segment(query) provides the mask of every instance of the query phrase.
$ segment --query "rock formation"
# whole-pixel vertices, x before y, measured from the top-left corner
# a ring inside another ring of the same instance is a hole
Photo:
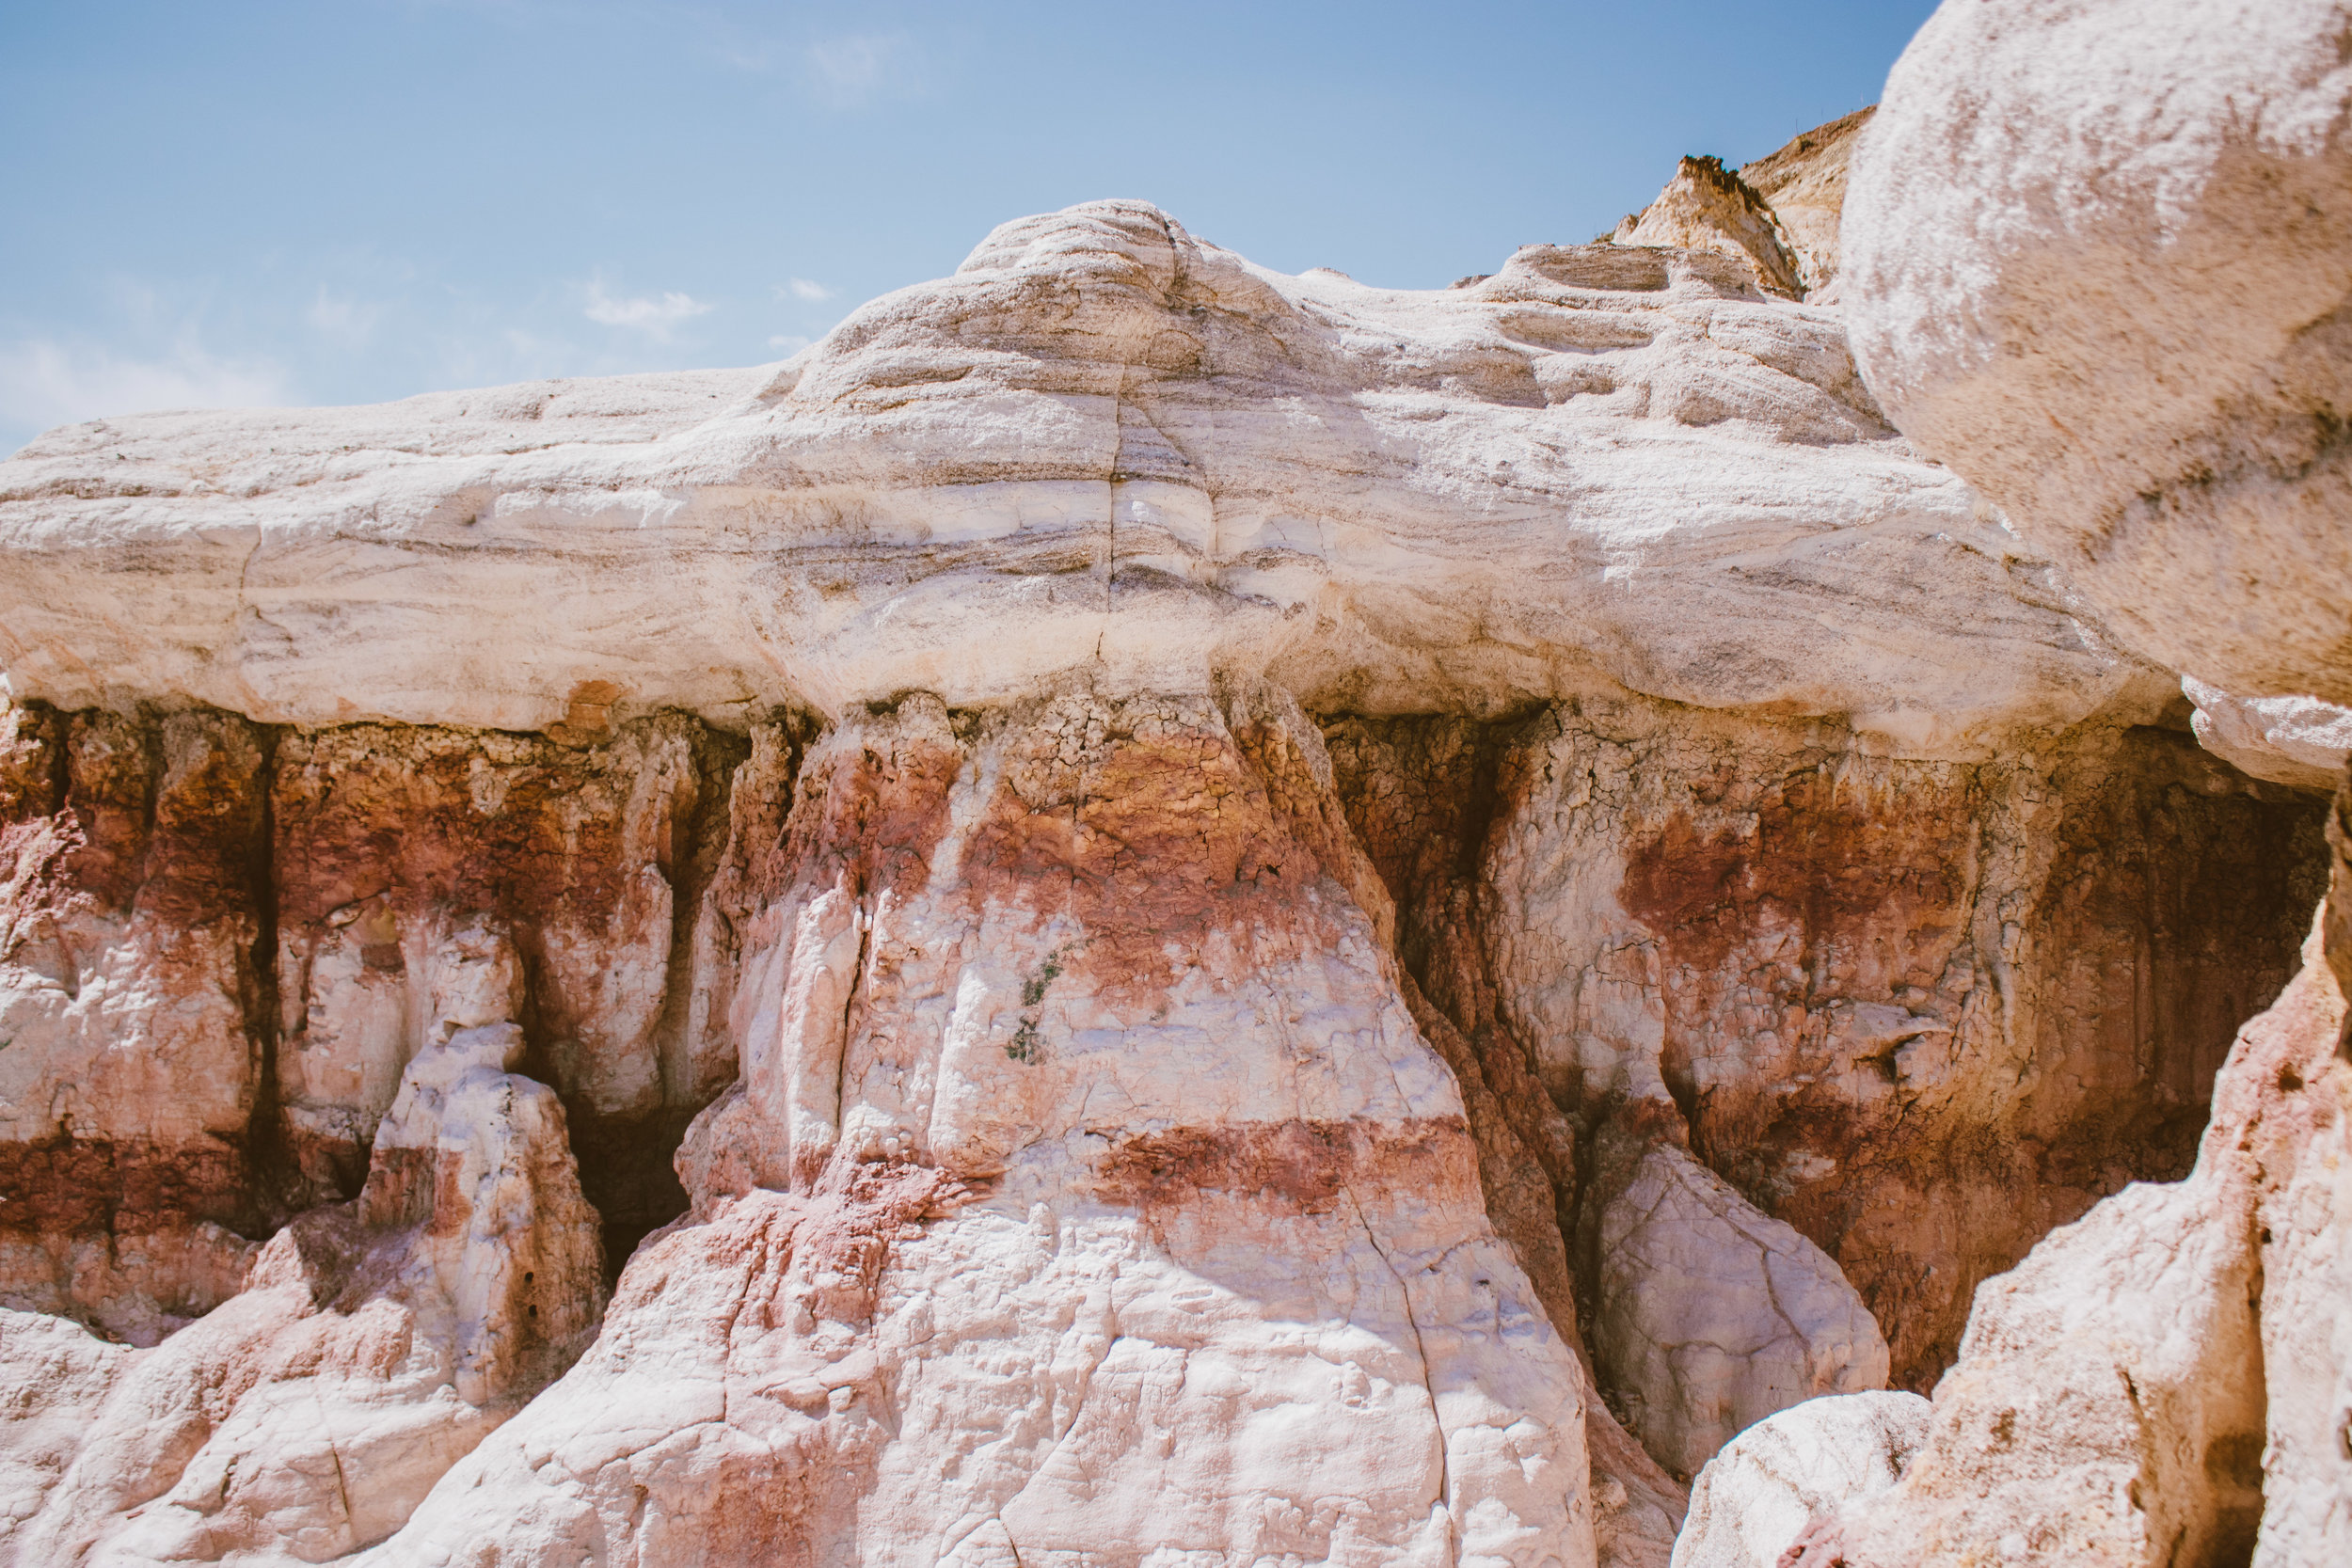
[[[1867,107],[1800,135],[1770,155],[1740,166],[1739,179],[1770,207],[1786,243],[1797,259],[1799,278],[1812,299],[1825,303],[1841,266],[1839,238],[1849,166],[1856,139],[1876,110]]]
[[[1677,1542],[1671,1568],[1790,1568],[1789,1560],[1829,1545],[1839,1511],[1888,1489],[1898,1481],[1930,1430],[1931,1408],[1927,1400],[1903,1392],[1876,1392],[1816,1399],[1796,1404],[1749,1427],[1713,1456],[1693,1482],[1687,1523]]]
[[[1586,1201],[1597,1210],[1597,1275],[1592,1340],[1600,1364],[1610,1368],[1644,1444],[1682,1474],[1694,1474],[1733,1436],[1776,1412],[1816,1397],[1883,1388],[1889,1373],[1889,1353],[1880,1328],[1836,1263],[1792,1227],[1757,1212],[1724,1181],[1671,1142],[1650,1144],[1623,1183],[1597,1183]],[[1603,1147],[1596,1164],[1627,1164],[1624,1153]]]
[[[1139,202],[1101,202],[1003,226],[951,277],[879,299],[783,366],[437,395],[379,408],[141,416],[51,433],[0,467],[0,1563],[306,1560],[446,1564],[1440,1562],[1665,1565],[1696,1473],[1739,1431],[1845,1433],[1859,1392],[1974,1377],[1996,1338],[1970,1294],[2109,1196],[2188,1172],[2233,1035],[2287,983],[2329,866],[2308,774],[2220,760],[2222,701],[2128,648],[1982,497],[1895,435],[1848,354],[1820,212],[1835,204],[1851,119],[1761,164],[1803,224],[1716,165],[1690,166],[1620,245],[1532,245],[1456,289],[1409,293],[1257,268]],[[1836,1482],[1789,1481],[1805,1517],[1892,1480],[1841,1459]],[[1765,1530],[1724,1481],[1701,1487],[1700,1534]],[[2315,1298],[2337,1266],[2315,1242],[2273,1276]]]
[[[308,1210],[260,1248],[237,1295],[151,1350],[122,1352],[56,1320],[10,1311],[0,1322],[0,1353],[22,1417],[6,1434],[6,1473],[23,1487],[0,1520],[0,1550],[17,1563],[338,1560],[396,1530],[444,1473],[577,1354],[595,1334],[604,1298],[595,1213],[581,1197],[560,1105],[548,1086],[510,1072],[524,1053],[523,1030],[505,1016],[520,972],[510,946],[476,930],[443,953],[442,1011],[376,1131],[367,1180],[358,1199]],[[466,1016],[485,1010],[500,1019],[466,1026]]]
[[[1979,487],[2062,567],[2131,646],[2240,695],[2352,700],[2341,587],[2352,574],[2352,453],[2344,436],[2352,381],[2352,131],[2344,115],[2345,8],[2337,0],[2098,0],[2045,5],[2001,1],[1941,7],[1892,71],[1884,102],[1854,150],[1842,250],[1856,358],[1899,426]]]
[[[2191,727],[2200,744],[2249,775],[2316,791],[2331,791],[2352,755],[2352,711],[2308,697],[2238,698],[2191,677],[2184,678],[2183,692],[2198,706]]]
[[[1913,44],[1854,159],[1848,293],[1866,366],[1899,421],[2008,502],[2026,537],[2044,539],[2137,645],[2189,664],[2200,734],[2275,776],[2306,779],[2327,763],[2344,677],[2340,316],[2352,264],[2352,153],[2341,144],[2352,87],[2342,48],[2352,12],[2336,6],[1946,6]],[[2352,781],[2329,818],[2332,883],[2285,993],[2241,1030],[2216,1080],[2213,1118],[2185,1181],[2131,1186],[2042,1241],[2021,1267],[1980,1287],[1956,1364],[1937,1386],[1930,1433],[1896,1486],[1836,1510],[1804,1549],[1860,1568],[1988,1562],[2331,1564],[2352,1557],[2352,1301],[2345,984],[2352,976]],[[2195,669],[2221,675],[2251,699],[2205,685]]]
[[[1618,245],[1687,247],[1730,256],[1744,265],[1757,287],[1770,294],[1832,304],[1841,257],[1838,241],[1848,166],[1856,138],[1875,110],[1865,108],[1803,134],[1766,157],[1731,170],[1715,157],[1685,157],[1677,173],[1648,208],[1626,217],[1607,239]]]
[[[1685,157],[1675,179],[1646,210],[1623,220],[1611,237],[1613,244],[1633,246],[1671,246],[1720,253],[1744,263],[1756,285],[1770,294],[1791,298],[1803,295],[1802,265],[1772,206],[1738,174],[1712,157]]]
[[[2346,1238],[2352,1224],[2342,1176],[2352,1074],[2338,1051],[2345,1012],[2339,974],[2315,929],[2303,970],[2282,998],[2244,1031],[2218,1082],[2215,1115],[2196,1173],[2179,1184],[2133,1186],[2043,1241],[2022,1267],[1982,1287],[1958,1364],[1938,1388],[1931,1434],[1898,1488],[1844,1511],[1844,1550],[1854,1563],[1968,1562],[1994,1546],[2005,1560],[2053,1564],[2248,1560],[2313,1564],[2340,1560],[2352,1536],[2342,1447],[2352,1394],[2344,1355]]]

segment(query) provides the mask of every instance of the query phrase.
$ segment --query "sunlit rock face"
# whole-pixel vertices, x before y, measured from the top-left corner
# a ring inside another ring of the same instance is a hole
[[[2201,752],[2178,673],[2129,655],[1987,502],[1893,434],[1819,295],[1838,264],[1820,225],[1691,189],[1661,198],[1672,243],[1530,246],[1456,289],[1415,293],[1259,269],[1139,202],[1097,203],[1002,227],[951,277],[877,300],[784,366],[444,394],[378,408],[139,417],[52,433],[0,468],[0,654],[8,672],[0,1017],[0,1562],[363,1560],[373,1564],[1502,1562],[1663,1566],[1699,1469],[1739,1430],[1815,1397],[1933,1384],[1960,1346],[1971,1292],[2109,1192],[2187,1170],[2231,1034],[2284,984],[2326,874],[2315,796]],[[1765,163],[1796,207],[1834,202],[1851,124]]]
[[[2344,639],[2343,585],[2352,574],[2352,470],[2343,424],[2352,388],[2352,130],[2345,119],[2344,8],[2335,0],[2010,3],[1942,6],[1893,69],[1883,103],[1852,152],[1842,239],[1845,301],[1865,375],[1896,423],[2004,508],[2023,534],[2057,560],[2129,644],[2200,679],[2246,696],[2352,701],[2352,649]]]
[[[1224,713],[1207,702],[1071,694],[959,731],[935,698],[844,724],[811,752],[767,905],[746,929],[743,1077],[690,1132],[680,1155],[697,1207],[633,1262],[597,1349],[442,1482],[384,1560],[436,1562],[488,1536],[520,1560],[675,1560],[686,1529],[726,1561],[827,1542],[876,1560],[1077,1560],[1109,1535],[1132,1552],[1205,1552],[1220,1560],[1438,1553],[1514,1561],[1593,1560],[1576,1359],[1483,1212],[1475,1150],[1452,1078],[1415,1028],[1377,920],[1349,892],[1364,875],[1331,805],[1319,738],[1289,710]]]
[[[31,444],[0,475],[1,651],[18,699],[115,708],[166,694],[304,728],[372,720],[528,730],[677,707],[731,731],[786,703],[826,716],[904,690],[931,690],[955,708],[1000,705],[1074,668],[1118,689],[1203,693],[1220,667],[1271,673],[1313,711],[1496,711],[1601,682],[1694,705],[1842,716],[1902,752],[1977,755],[2021,726],[2079,723],[2147,674],[2064,604],[2063,589],[1967,488],[1898,442],[1855,376],[1837,315],[1764,295],[1735,257],[1644,245],[1529,246],[1469,287],[1419,293],[1259,269],[1138,203],[1101,203],[1004,226],[952,277],[878,299],[786,366],[437,395],[376,408],[143,418],[60,430]]]
[[[2199,738],[2255,772],[2303,786],[2341,778],[2344,657],[2344,293],[2352,271],[2352,154],[2345,147],[2347,9],[2324,0],[2261,7],[1971,4],[1944,6],[1907,52],[1852,160],[1844,281],[1866,374],[1898,424],[1999,499],[2133,644],[2184,665]],[[1812,1520],[1786,1560],[1811,1565],[2335,1563],[2352,1554],[2352,1352],[2344,1303],[2352,1240],[2344,989],[2352,972],[2348,792],[2340,783],[2328,824],[2332,880],[2286,990],[2238,1031],[2214,1082],[2212,1118],[2184,1180],[2130,1186],[2040,1241],[2020,1267],[1979,1287],[1956,1363],[1936,1387],[1930,1429],[1897,1483]]]
[[[1855,142],[1875,113],[1875,107],[1867,107],[1802,134],[1766,157],[1739,167],[1739,179],[1769,205],[1794,260],[1808,299],[1825,304],[1836,297],[1831,291],[1841,266],[1840,231],[1849,168]]]
[[[1673,1568],[1782,1568],[1809,1551],[1816,1562],[1840,1551],[1836,1518],[1838,1510],[1890,1488],[1900,1478],[1928,1433],[1932,1408],[1917,1395],[1889,1391],[1808,1400],[1753,1425],[1715,1454],[1693,1482],[1687,1522],[1674,1547]]]

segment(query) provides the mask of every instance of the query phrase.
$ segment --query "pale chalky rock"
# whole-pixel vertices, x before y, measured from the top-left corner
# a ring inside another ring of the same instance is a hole
[[[76,1323],[58,1317],[0,1309],[0,1561],[14,1562],[18,1531],[56,1484],[132,1354],[127,1347],[99,1338]]]
[[[1630,1426],[1669,1467],[1694,1475],[1735,1433],[1775,1412],[1820,1395],[1857,1393],[1884,1387],[1889,1369],[1888,1349],[1878,1326],[1834,1260],[1793,1228],[1760,1212],[1681,1148],[1661,1142],[1644,1154],[1624,1190],[1610,1198],[1598,1220],[1598,1290],[1592,1336],[1595,1354],[1627,1408]]]
[[[38,1338],[13,1314],[0,1338],[0,1376],[56,1379],[54,1409],[75,1418],[70,1435],[15,1425],[7,1434],[7,1462],[43,1471],[0,1538],[0,1560],[16,1568],[80,1561],[332,1560],[389,1537],[444,1472],[567,1365],[594,1337],[603,1295],[596,1212],[583,1201],[553,1092],[506,1070],[520,1053],[521,1030],[506,1022],[453,1031],[415,1057],[379,1130],[367,1187],[355,1202],[311,1210],[262,1247],[243,1292],[153,1349],[126,1354],[56,1347],[68,1324]],[[475,934],[448,969],[513,970],[496,939]]]
[[[376,1130],[414,1053],[453,1026],[527,1016],[547,1034],[545,1072],[569,1102],[592,1195],[623,1247],[685,1207],[667,1158],[678,1131],[734,1074],[735,1043],[723,1023],[734,960],[729,911],[773,824],[730,822],[726,781],[740,764],[771,782],[790,742],[770,723],[729,736],[674,714],[554,738],[365,724],[279,736],[230,714],[72,715],[17,704],[1,708],[0,810],[8,817],[0,861],[0,1305],[68,1314],[146,1345],[236,1292],[261,1239],[294,1210],[358,1196]],[[489,995],[444,994],[463,966],[457,934],[485,920],[516,942]],[[256,1151],[283,1154],[293,1170],[257,1172]],[[275,1058],[275,1084],[263,1085],[263,1040]]]
[[[1244,688],[1225,702],[1067,693],[959,732],[934,697],[845,723],[809,753],[771,898],[752,920],[737,1008],[744,1077],[697,1121],[679,1156],[696,1209],[631,1260],[599,1344],[558,1385],[455,1467],[371,1563],[747,1560],[823,1542],[863,1560],[1075,1564],[1113,1543],[1136,1559],[1419,1558],[1536,1565],[1596,1560],[1577,1364],[1488,1221],[1459,1093],[1400,994],[1376,888],[1336,812],[1321,739],[1281,693]]]
[[[1784,1568],[1783,1555],[1814,1522],[1831,1517],[1841,1506],[1892,1487],[1929,1432],[1931,1407],[1926,1399],[1899,1390],[1820,1397],[1793,1406],[1744,1430],[1712,1458],[1692,1483],[1689,1517],[1675,1545],[1671,1568]]]
[[[2253,1560],[2263,1568],[2299,1568],[2352,1560],[2352,1314],[2344,1307],[2352,1298],[2352,1075],[2344,1059],[2341,1018],[2330,1020],[2324,1002],[2303,1016],[2280,1020],[2273,1028],[2296,1037],[2275,1055],[2254,1053],[2217,1100],[2217,1114],[2258,1122],[2266,1157],[2255,1214],[2262,1249],[2261,1361],[2265,1399],[2265,1441],[2262,1455],[2263,1514]],[[2340,891],[2331,903],[2326,958],[2340,998],[2352,969]],[[2344,797],[2339,796],[2334,837],[2343,845]],[[2326,1026],[2332,1021],[2338,1032],[2335,1051],[2327,1051]]]
[[[545,1043],[539,1070],[563,1098],[589,1194],[624,1248],[685,1208],[666,1157],[679,1129],[734,1077],[735,1042],[723,1024],[736,959],[730,920],[748,863],[764,854],[776,824],[754,811],[755,781],[772,790],[789,740],[770,721],[729,736],[673,713],[620,722],[567,722],[549,737],[367,723],[283,736],[274,756],[270,792],[278,1006],[278,1092],[285,1141],[310,1191],[330,1200],[357,1193],[372,1140],[412,1054],[453,1027],[528,1017]],[[456,933],[487,923],[521,966],[485,996],[445,994],[458,978]]]
[[[2248,774],[2306,789],[2332,793],[2344,773],[2347,759],[2352,757],[2352,710],[2307,697],[2238,698],[2189,676],[2183,679],[2183,691],[2198,708],[2192,724],[2200,743]]]
[[[1994,494],[2137,643],[2214,683],[2201,731],[2227,752],[2241,720],[2277,762],[2270,713],[2229,710],[2219,693],[2343,703],[2352,691],[2342,639],[2346,581],[2344,298],[2352,277],[2352,150],[2345,147],[2344,6],[2295,0],[2277,5],[1946,5],[1907,53],[1853,163],[1845,283],[1864,371],[1898,422]],[[2352,1081],[2340,1049],[2352,941],[2339,789],[2332,890],[2296,980],[2242,1033],[2215,1082],[2212,1123],[2185,1182],[2128,1189],[2049,1238],[2016,1273],[1982,1286],[1959,1363],[1938,1387],[1931,1438],[1894,1490],[1848,1509],[1832,1527],[1852,1568],[1989,1562],[2329,1564],[2352,1557],[2352,1489],[2344,1462],[2352,1418],[2340,1291],[2351,1216],[2339,1175]]]
[[[2073,724],[2150,678],[2079,614],[1974,493],[1896,440],[1854,375],[1837,315],[1759,294],[1736,258],[1660,248],[1530,245],[1472,288],[1412,293],[1258,268],[1140,203],[1102,202],[1003,226],[952,277],[875,300],[795,360],[767,369],[529,386],[362,408],[144,416],[52,432],[0,467],[0,657],[18,697],[75,708],[169,697],[303,726],[372,719],[518,730],[678,707],[732,729],[786,705],[827,715],[918,689],[962,708],[1020,700],[1072,669],[1115,690],[1205,691],[1218,667],[1270,673],[1313,709],[1500,711],[1601,679],[1681,703],[1842,716],[1902,752],[1979,756],[2019,728]]]
[[[1852,158],[1842,234],[1845,308],[1864,377],[1897,425],[1993,499],[2136,649],[2235,693],[2352,703],[2344,590],[2352,579],[2352,450],[2343,435],[2352,385],[2352,74],[2341,44],[2352,17],[2344,0],[1947,0],[1904,52]]]
[[[2327,874],[2316,804],[2231,772],[2182,731],[2143,726],[2042,739],[2030,755],[1968,768],[1872,757],[1837,731],[1586,696],[1524,721],[1344,716],[1325,729],[1348,821],[1397,903],[1397,951],[1437,1016],[1421,1023],[1455,1072],[1478,1144],[1489,1212],[1550,1306],[1541,1230],[1595,1212],[1580,1152],[1591,1129],[1634,1094],[1681,1097],[1693,1149],[1834,1258],[1883,1328],[1898,1381],[1923,1391],[1949,1366],[1975,1287],[2132,1177],[2177,1177],[2191,1164],[2217,1069],[2240,1021],[2285,984]],[[1658,1517],[1643,1477],[1619,1465],[1626,1506],[1599,1509],[1599,1528]],[[1589,1238],[1556,1267],[1591,1276]]]

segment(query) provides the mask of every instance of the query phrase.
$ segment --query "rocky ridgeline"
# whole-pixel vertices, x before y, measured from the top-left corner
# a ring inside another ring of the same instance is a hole
[[[1697,158],[1604,243],[1525,247],[1491,275],[1425,293],[1262,270],[1137,202],[1101,202],[1002,227],[949,278],[877,300],[784,366],[444,394],[375,408],[141,416],[50,433],[0,472],[0,1563],[1203,1565],[1209,1563],[2337,1563],[2352,1558],[2352,1191],[2345,1188],[2344,830],[2327,802],[2349,745],[2331,315],[2352,272],[2338,8],[2298,0],[2220,28],[2200,7],[2097,4],[2058,13],[2010,3],[1940,12],[1867,110],[1738,171]],[[2122,80],[2171,83],[2148,119],[2109,103]]]

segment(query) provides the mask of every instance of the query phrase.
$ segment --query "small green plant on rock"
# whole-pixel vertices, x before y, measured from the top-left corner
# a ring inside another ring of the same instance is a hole
[[[1007,1056],[1015,1062],[1033,1063],[1041,1060],[1042,1045],[1039,1037],[1036,1009],[1041,1006],[1052,982],[1063,973],[1061,959],[1067,950],[1066,946],[1057,948],[1048,954],[1036,974],[1025,979],[1022,988],[1022,1001],[1025,1011],[1010,1041],[1005,1047]]]

